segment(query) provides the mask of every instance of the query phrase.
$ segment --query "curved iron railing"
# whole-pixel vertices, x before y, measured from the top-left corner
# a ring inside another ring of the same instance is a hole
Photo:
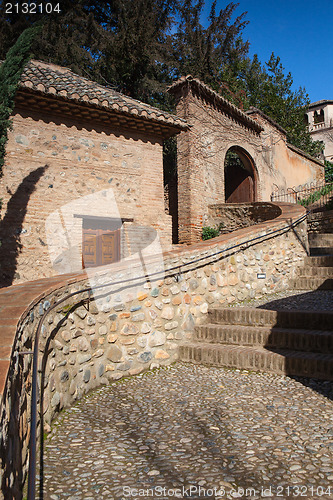
[[[32,386],[31,405],[31,416],[29,450],[28,492],[28,500],[35,500],[36,496],[36,473],[37,439],[37,426],[38,412],[37,408],[38,398],[38,363],[39,341],[40,333],[45,319],[51,311],[70,298],[79,294],[88,293],[88,298],[80,300],[81,303],[90,299],[92,292],[91,286],[69,294],[57,301],[46,310],[40,319],[36,330],[33,354]],[[238,251],[248,248],[258,240],[264,241],[271,238],[276,233],[284,233],[306,220],[306,214],[290,224],[282,228],[277,229],[265,234],[237,244],[221,250],[210,255],[206,255],[183,264],[172,267],[166,270],[156,272],[149,275],[151,277],[157,277],[162,275],[164,277],[176,277],[177,282],[181,274],[181,269],[194,264],[216,257],[215,262],[224,254],[233,250],[238,249]],[[94,291],[100,289],[119,285],[123,285],[129,282],[133,285],[136,280],[146,280],[146,276],[142,275],[135,278],[93,286]],[[194,269],[183,270],[184,274]],[[103,296],[109,292],[102,294]]]
[[[313,182],[307,184],[286,188],[276,188],[271,194],[271,202],[285,202],[302,204],[309,200],[309,204],[315,203],[315,208],[318,209],[323,208],[333,197],[333,183]]]

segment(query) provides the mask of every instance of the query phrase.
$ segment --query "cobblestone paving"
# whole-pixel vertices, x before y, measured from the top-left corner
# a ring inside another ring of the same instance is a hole
[[[178,363],[173,366],[119,381],[94,392],[60,415],[44,445],[44,499],[51,500],[139,499],[204,498],[333,498],[333,383],[232,370]]]
[[[275,310],[310,310],[333,311],[333,291],[329,290],[301,291],[288,290],[272,294],[268,294],[262,297],[241,302],[235,302],[229,305],[231,307],[237,307],[241,306],[252,307]]]

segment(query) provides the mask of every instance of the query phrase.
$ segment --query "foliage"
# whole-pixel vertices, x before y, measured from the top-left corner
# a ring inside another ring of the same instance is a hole
[[[238,154],[230,150],[229,149],[225,157],[224,168],[233,167],[239,167],[245,169],[244,165]]]
[[[325,161],[325,181],[328,182],[333,182],[333,163],[326,160]]]
[[[164,184],[166,184],[173,178],[177,175],[177,143],[175,137],[172,137],[164,141],[163,146],[163,155],[164,177]]]
[[[249,43],[242,40],[241,33],[248,23],[244,18],[246,13],[242,13],[233,21],[232,19],[239,4],[230,3],[216,14],[216,0],[212,4],[208,21],[208,25],[205,29],[199,20],[204,6],[204,0],[186,0],[179,3],[179,13],[180,17],[177,31],[172,37],[174,74],[176,78],[182,75],[191,74],[216,90],[220,90],[221,73],[226,65],[240,60],[248,51]]]
[[[45,26],[36,38],[33,48],[36,58],[69,67],[75,72],[104,84],[108,84],[130,96],[169,111],[174,109],[172,99],[165,91],[167,85],[179,77],[191,73],[242,109],[252,106],[258,107],[286,130],[288,141],[316,158],[322,151],[322,143],[312,141],[303,117],[310,101],[303,87],[292,91],[293,80],[290,73],[286,74],[279,58],[272,54],[268,63],[262,64],[256,55],[251,60],[248,56],[249,42],[242,39],[242,33],[248,22],[245,18],[246,13],[236,14],[239,4],[231,2],[224,8],[217,10],[217,0],[211,2],[210,14],[205,25],[201,22],[206,0],[78,0],[61,0],[61,14],[35,15],[12,14],[6,15],[4,2],[0,8],[0,58],[4,57],[5,52],[14,42],[18,34],[41,17]]]
[[[207,226],[202,228],[202,240],[206,240],[219,236],[219,230],[215,228]]]
[[[241,33],[248,22],[244,20],[245,12],[233,20],[238,4],[231,3],[217,13],[215,0],[212,4],[207,29],[200,22],[205,0],[79,0],[75,2],[64,0],[61,3],[61,14],[43,16],[44,28],[38,37],[34,46],[36,58],[69,67],[74,71],[84,76],[88,76],[102,83],[109,82],[125,94],[171,110],[172,105],[165,91],[165,86],[184,73],[191,73],[216,89],[220,87],[219,78],[222,68],[229,62],[244,56],[248,50],[248,42],[242,42]],[[0,58],[4,56],[4,51],[13,44],[18,33],[36,21],[33,15],[14,14],[6,15],[4,4],[0,9]]]
[[[313,141],[309,133],[305,117],[310,101],[305,89],[301,87],[295,91],[292,90],[293,80],[290,72],[286,74],[279,58],[272,53],[268,62],[263,65],[260,62],[256,54],[252,60],[248,59],[241,62],[235,70],[238,71],[238,78],[234,78],[236,89],[242,88],[246,96],[243,103],[246,110],[251,106],[257,107],[280,125],[287,132],[287,141],[311,155],[317,158],[322,153],[323,145],[320,141]]]
[[[10,116],[14,108],[14,99],[21,75],[25,65],[31,56],[31,46],[34,38],[40,29],[39,25],[27,29],[22,33],[13,47],[8,52],[5,60],[0,67],[0,177],[2,174],[2,168],[4,163],[5,153],[5,148],[8,137],[8,130],[11,126]]]
[[[46,13],[25,14],[17,13],[14,8],[12,14],[6,14],[5,1],[0,7],[0,58],[3,59],[6,53],[15,43],[19,34],[36,23],[43,23],[43,29],[37,35],[32,50],[36,58],[69,67],[78,73],[87,76],[85,72],[90,70],[94,65],[94,55],[98,50],[101,43],[102,29],[96,20],[99,11],[98,7],[93,9],[93,0],[78,0],[74,2],[69,0],[60,1],[61,13],[54,12],[50,14]]]
[[[176,0],[115,0],[111,3],[107,1],[108,7],[104,9],[105,15],[103,26],[104,30],[104,43],[101,55],[98,62],[102,74],[105,79],[115,84],[123,93],[152,104],[158,104],[162,107],[170,107],[168,101],[169,97],[163,91],[166,83],[170,83],[172,79],[166,62],[170,55],[169,34],[173,21],[173,15],[176,10]]]

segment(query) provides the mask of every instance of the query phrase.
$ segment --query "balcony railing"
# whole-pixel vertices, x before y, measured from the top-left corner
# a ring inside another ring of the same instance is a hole
[[[333,119],[331,118],[328,120],[316,123],[310,123],[308,126],[309,132],[316,130],[322,129],[331,128],[333,127]]]
[[[313,126],[313,130],[316,130],[321,128],[325,128],[325,122],[321,122],[317,123],[314,123]]]

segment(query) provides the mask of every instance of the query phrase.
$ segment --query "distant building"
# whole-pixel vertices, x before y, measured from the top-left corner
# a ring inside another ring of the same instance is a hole
[[[321,100],[310,104],[307,114],[309,130],[313,140],[323,141],[325,146],[324,153],[325,160],[333,161],[333,100]]]

